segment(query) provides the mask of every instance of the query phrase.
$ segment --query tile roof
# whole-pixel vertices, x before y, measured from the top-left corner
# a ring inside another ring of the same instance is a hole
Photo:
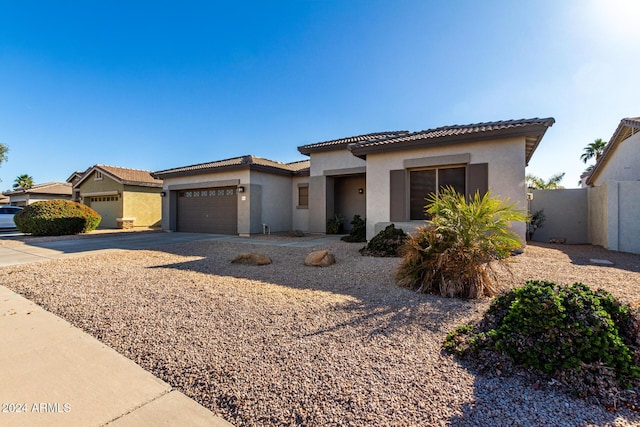
[[[251,155],[245,155],[228,159],[209,162],[153,172],[153,176],[160,177],[181,176],[208,173],[219,170],[238,169],[248,168],[290,175],[301,173],[309,169],[310,165],[309,160],[287,163],[283,163]]]
[[[298,151],[302,154],[308,155],[313,152],[327,151],[345,148],[350,144],[391,138],[397,136],[408,134],[409,131],[402,130],[404,131],[398,131],[378,132],[338,139],[299,146]]]
[[[71,196],[72,192],[72,184],[65,182],[48,182],[50,183],[36,184],[28,189],[21,189],[6,191],[2,194],[9,195],[16,195],[28,193],[33,194],[43,194],[62,195],[66,195]]]
[[[631,136],[639,132],[640,132],[640,117],[636,117],[634,118],[626,118],[622,119],[605,148],[602,154],[591,171],[586,181],[587,185],[592,185],[597,175],[601,172],[615,150],[620,143]]]
[[[150,171],[144,170],[120,167],[98,164],[88,168],[85,172],[76,172],[69,178],[72,178],[75,174],[79,174],[81,177],[73,186],[78,186],[91,175],[93,171],[100,171],[116,181],[126,185],[134,185],[148,187],[162,187],[162,180],[157,179],[152,176]]]
[[[349,145],[349,149],[354,155],[364,158],[367,153],[424,146],[425,143],[434,144],[445,144],[475,140],[492,139],[498,137],[527,136],[526,151],[526,160],[529,161],[532,154],[548,127],[552,126],[556,120],[552,118],[534,118],[528,119],[510,120],[446,126],[389,137],[366,141],[357,142]]]
[[[150,184],[154,186],[162,186],[162,180],[157,179],[152,176],[150,171],[136,169],[102,165],[99,164],[94,167],[108,173],[124,183],[124,184],[135,185],[139,185]]]

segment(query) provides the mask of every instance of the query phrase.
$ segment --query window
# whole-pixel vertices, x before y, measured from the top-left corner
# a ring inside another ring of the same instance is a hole
[[[460,193],[465,194],[466,167],[454,167],[452,168],[442,168],[410,171],[409,183],[410,203],[410,220],[425,220],[424,206],[426,205],[426,198],[435,193],[437,194],[443,187],[450,186]]]
[[[95,172],[94,180],[102,180],[103,178],[102,172],[98,171]]]
[[[308,186],[301,186],[299,187],[298,188],[298,207],[301,208],[308,208],[309,189]]]

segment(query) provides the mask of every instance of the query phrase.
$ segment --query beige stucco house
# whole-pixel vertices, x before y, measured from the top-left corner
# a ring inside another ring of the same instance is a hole
[[[588,220],[589,242],[612,250],[636,253],[640,253],[640,223],[637,216],[640,211],[640,117],[622,119],[616,129],[586,181],[588,187]]]
[[[392,222],[408,231],[424,223],[424,198],[444,185],[450,185],[466,195],[491,189],[496,196],[507,197],[526,209],[525,167],[546,131],[554,122],[553,118],[535,118],[443,127],[416,132],[402,131],[380,132],[298,146],[298,152],[309,157],[308,161],[285,164],[253,156],[247,156],[154,172],[153,176],[164,180],[163,216],[162,225],[164,230],[183,231],[198,231],[226,234],[246,234],[297,229],[313,233],[326,233],[327,221],[337,215],[345,219],[346,226],[355,214],[367,219],[367,239]],[[525,224],[514,224],[514,228],[524,240]]]
[[[106,228],[152,227],[160,225],[161,215],[161,203],[162,181],[154,178],[149,171],[97,164],[82,172],[76,172],[69,177],[70,182],[74,182],[73,189],[74,199],[88,205],[103,217],[99,227]]]
[[[66,200],[70,200],[72,197],[72,185],[66,182],[51,182],[49,183],[37,184],[27,189],[18,189],[4,192],[3,194],[9,198],[9,204],[15,206],[26,206],[34,203],[40,201],[61,199]]]
[[[309,161],[296,162],[287,164],[249,155],[234,158],[154,172],[153,176],[163,180],[162,229],[169,231],[179,231],[245,235],[267,231],[287,231],[293,229],[307,229],[308,215],[308,197],[304,197],[308,186]]]

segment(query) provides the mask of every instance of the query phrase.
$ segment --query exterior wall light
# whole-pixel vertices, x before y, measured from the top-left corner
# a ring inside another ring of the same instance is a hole
[[[165,191],[161,191],[160,194],[161,197],[166,197],[166,193]]]
[[[238,193],[243,193],[245,190],[246,189],[242,186],[239,186],[237,189]]]
[[[359,194],[363,194],[364,193],[364,189],[363,188],[359,188],[358,191]]]

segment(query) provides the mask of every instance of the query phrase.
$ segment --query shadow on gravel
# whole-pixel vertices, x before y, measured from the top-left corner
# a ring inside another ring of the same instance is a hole
[[[632,272],[640,273],[640,255],[622,252],[611,251],[599,246],[591,245],[552,244],[536,242],[529,242],[527,245],[554,250],[567,256],[573,265],[597,265],[591,262],[590,259],[606,260],[612,262],[614,265],[598,265],[601,268],[611,268],[620,269]]]
[[[484,311],[485,301],[478,302],[444,298],[422,294],[395,286],[394,273],[399,262],[399,258],[379,258],[354,255],[362,245],[356,244],[344,244],[342,249],[330,248],[337,258],[337,263],[326,268],[303,266],[304,257],[310,252],[324,248],[288,248],[284,256],[281,251],[271,254],[268,246],[242,245],[242,251],[262,253],[272,258],[273,264],[262,266],[231,264],[230,252],[221,248],[220,244],[198,243],[180,248],[165,247],[161,250],[185,256],[196,256],[204,258],[179,263],[155,266],[151,268],[168,268],[249,280],[257,287],[262,282],[294,289],[326,292],[352,297],[347,301],[332,306],[331,310],[342,310],[350,313],[349,321],[314,331],[312,335],[328,334],[344,328],[369,325],[369,337],[389,336],[399,329],[415,327],[435,333],[447,333],[462,319],[479,310],[480,305]]]
[[[567,391],[562,391],[546,382],[533,384],[524,374],[513,373],[509,375],[478,372],[470,363],[463,361],[456,361],[475,376],[473,400],[462,405],[462,415],[450,418],[448,425],[456,427],[465,427],[490,425],[501,426],[552,426],[639,425],[640,415],[624,407],[616,412],[610,412],[602,406],[590,403],[583,399],[573,396]]]

